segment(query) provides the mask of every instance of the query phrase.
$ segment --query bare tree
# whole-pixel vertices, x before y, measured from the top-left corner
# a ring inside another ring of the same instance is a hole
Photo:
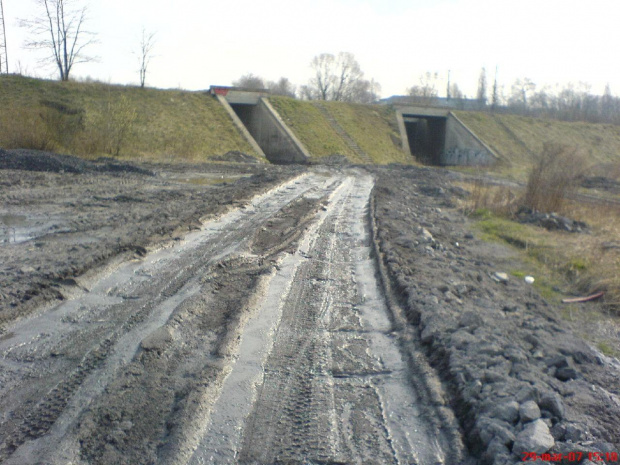
[[[419,85],[415,85],[406,90],[409,96],[413,97],[416,102],[424,104],[431,104],[438,95],[437,87],[438,73],[426,72],[419,77]]]
[[[251,73],[247,73],[239,78],[238,80],[233,81],[233,86],[251,89],[265,89],[266,87],[264,79]]]
[[[310,64],[314,72],[314,76],[310,81],[308,85],[301,88],[302,96],[310,100],[329,100],[361,103],[376,98],[372,94],[379,88],[377,83],[373,80],[368,81],[364,79],[364,75],[359,64],[352,53],[346,52],[341,52],[337,55],[326,53],[315,56]]]
[[[463,93],[457,83],[452,83],[451,86],[450,94],[452,99],[461,100],[465,98],[464,94]]]
[[[310,81],[309,85],[305,89],[306,93],[308,97],[313,97],[320,100],[330,100],[332,89],[335,85],[335,80],[336,78],[334,74],[335,62],[335,58],[334,54],[324,53],[313,58],[311,65],[315,75]]]
[[[487,97],[487,86],[486,69],[483,67],[480,74],[477,93],[477,97],[478,105],[482,108],[486,107]]]
[[[370,104],[377,102],[380,97],[381,88],[380,84],[373,79],[367,80],[362,79],[353,83],[348,101],[357,103]]]
[[[147,71],[151,60],[153,57],[153,50],[155,46],[155,32],[147,32],[143,26],[141,36],[140,47],[138,52],[140,85],[141,89],[145,87]]]
[[[295,98],[296,96],[296,87],[285,77],[281,77],[277,82],[273,81],[267,82],[267,88],[269,88],[272,94],[276,95],[280,95]]]
[[[611,120],[613,115],[614,98],[612,95],[610,85],[611,84],[607,83],[604,90],[604,93],[600,100],[601,112],[601,117],[603,121],[607,122]]]
[[[498,78],[498,68],[496,65],[494,81],[492,90],[491,105],[491,111],[495,111],[497,108],[499,104],[499,99]]]
[[[85,30],[84,27],[87,20],[87,7],[73,7],[75,0],[34,0],[41,9],[41,15],[32,19],[22,19],[19,25],[30,30],[34,38],[25,44],[27,48],[47,50],[50,55],[43,60],[52,63],[58,68],[61,81],[68,81],[71,72],[75,64],[93,61],[93,58],[84,54],[84,50],[95,42],[93,33]]]
[[[0,0],[0,73],[4,73],[8,74],[8,58],[6,37],[6,33],[4,13],[4,9],[2,0]]]
[[[529,104],[529,98],[535,90],[536,86],[528,77],[523,79],[517,79],[513,84],[511,88],[511,95],[509,99],[509,103],[514,109],[519,109],[523,112],[527,112]]]

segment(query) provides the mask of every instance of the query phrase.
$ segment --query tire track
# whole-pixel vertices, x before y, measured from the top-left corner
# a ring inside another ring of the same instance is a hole
[[[215,404],[204,435],[190,464],[216,463],[406,463],[427,464],[450,463],[452,442],[445,435],[433,405],[421,406],[427,394],[416,391],[411,377],[426,374],[419,370],[412,372],[407,357],[400,353],[400,331],[395,331],[376,273],[368,221],[368,203],[374,180],[356,171],[342,177],[341,185],[330,198],[326,210],[317,214],[315,222],[305,235],[298,251],[284,260],[264,296],[255,320],[250,320],[243,336],[255,333],[258,321],[264,324],[261,340],[248,345],[241,341],[239,357],[223,387],[222,396]],[[243,378],[242,392],[234,392]]]
[[[8,463],[34,463],[45,458],[46,463],[64,463],[79,456],[79,445],[75,431],[78,420],[105,388],[134,357],[142,341],[163,326],[184,303],[198,295],[202,287],[201,280],[213,266],[227,257],[244,252],[256,230],[283,207],[303,195],[319,197],[334,183],[330,177],[307,175],[302,178],[291,181],[253,199],[248,206],[233,211],[205,225],[202,230],[189,234],[184,241],[170,248],[160,250],[148,255],[142,260],[127,263],[106,271],[89,285],[89,292],[76,291],[74,298],[8,328],[10,337],[0,340],[0,358],[10,365],[10,372],[3,374],[3,383],[0,387],[0,407],[3,414],[0,420],[0,461],[13,457]]]

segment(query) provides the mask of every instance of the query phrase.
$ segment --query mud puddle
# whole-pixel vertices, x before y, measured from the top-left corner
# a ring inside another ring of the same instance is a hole
[[[322,192],[334,181],[311,175],[304,175],[254,198],[247,207],[233,211],[205,224],[201,230],[191,233],[170,247],[155,251],[145,257],[108,270],[92,282],[75,287],[71,299],[36,316],[12,325],[0,343],[0,355],[3,362],[2,384],[0,388],[0,405],[3,416],[0,422],[0,459],[12,458],[6,463],[33,463],[43,458],[53,463],[63,463],[78,456],[79,444],[71,432],[80,415],[103,391],[119,370],[134,357],[143,340],[158,330],[183,303],[200,292],[200,278],[210,266],[226,257],[241,251],[258,227],[285,205],[302,195]],[[26,418],[18,423],[14,418]],[[62,450],[56,447],[62,441]]]
[[[45,235],[52,231],[56,233],[69,231],[67,227],[62,227],[62,221],[58,218],[53,218],[41,216],[5,213],[0,215],[0,245],[16,244],[28,241]]]

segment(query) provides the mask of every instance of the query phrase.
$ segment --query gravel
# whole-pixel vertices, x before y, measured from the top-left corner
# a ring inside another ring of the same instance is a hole
[[[416,328],[420,343],[432,365],[442,378],[450,404],[458,418],[470,452],[486,464],[513,464],[522,461],[521,451],[559,453],[579,450],[595,452],[620,449],[620,371],[618,362],[604,356],[571,331],[567,323],[559,318],[559,310],[540,296],[524,280],[512,279],[505,271],[513,268],[518,257],[507,247],[478,240],[469,220],[455,208],[455,197],[466,195],[451,187],[451,174],[436,169],[409,167],[373,168],[377,176],[374,199],[374,207],[380,248],[399,298],[408,313],[409,324]]]

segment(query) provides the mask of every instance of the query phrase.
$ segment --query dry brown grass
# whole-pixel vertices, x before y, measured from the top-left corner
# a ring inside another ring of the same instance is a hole
[[[570,246],[575,254],[583,258],[584,268],[575,280],[576,286],[585,293],[605,292],[605,301],[614,309],[616,313],[620,314],[620,205],[602,204],[597,205],[590,202],[574,201],[567,202],[563,211],[566,215],[587,223],[591,226],[591,233],[586,235],[578,235],[572,238]]]
[[[518,197],[515,189],[507,186],[501,186],[493,185],[483,180],[478,179],[471,183],[461,186],[470,192],[470,196],[468,200],[465,204],[464,210],[470,213],[485,210],[501,216],[512,216],[516,210]]]
[[[472,194],[461,206],[466,213],[474,213],[478,219],[485,238],[492,240],[500,240],[522,248],[526,258],[541,266],[536,272],[541,273],[546,270],[556,276],[547,276],[549,281],[562,281],[572,294],[588,295],[600,291],[604,292],[604,302],[611,313],[620,316],[620,205],[602,202],[598,203],[585,199],[563,199],[556,212],[567,217],[587,223],[590,229],[588,234],[574,234],[558,231],[547,231],[539,227],[517,224],[514,215],[525,197],[525,190],[487,184],[481,181],[474,181],[460,185]]]
[[[50,127],[46,118],[46,113],[45,109],[41,107],[27,108],[27,109],[8,106],[3,109],[0,113],[0,146],[6,148],[25,148],[41,150],[53,150],[57,145],[55,135],[56,131]]]
[[[561,211],[564,202],[569,196],[577,191],[579,178],[588,170],[585,158],[576,148],[554,143],[546,143],[542,151],[536,158],[530,170],[522,205],[535,211],[550,213]]]

